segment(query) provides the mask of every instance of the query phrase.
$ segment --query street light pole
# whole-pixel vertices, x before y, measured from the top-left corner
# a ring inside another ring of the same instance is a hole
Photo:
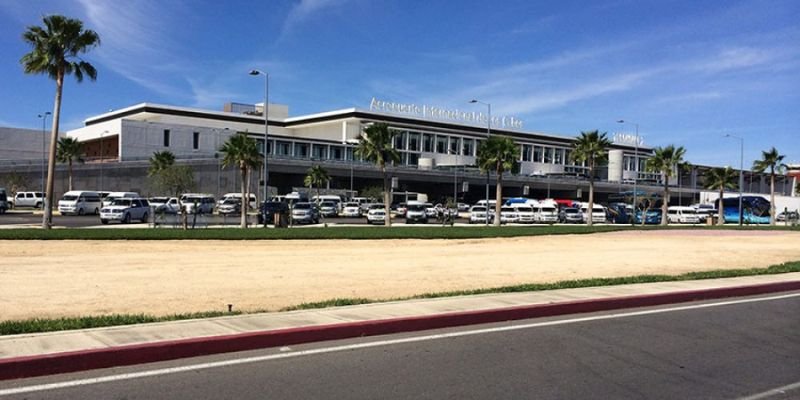
[[[48,111],[38,115],[38,117],[42,119],[42,151],[41,174],[41,188],[43,196],[47,196],[45,194],[45,155],[46,151],[45,146],[46,126],[45,128],[47,116],[52,114]]]
[[[100,140],[100,191],[104,191],[104,161],[103,142],[103,138],[105,133],[110,133],[106,130],[105,129],[102,133],[101,131]]]
[[[634,163],[633,168],[634,172],[633,195],[633,202],[632,207],[633,213],[632,224],[635,224],[635,218],[637,210],[637,185],[639,170],[638,172],[639,166],[638,152],[639,142],[639,124],[634,122],[636,135],[635,142]],[[624,124],[627,121],[621,119],[616,122]],[[642,219],[646,218],[643,214]]]
[[[743,177],[743,150],[744,138],[726,133],[725,137],[737,139],[740,141],[740,160],[739,183],[739,193],[738,210],[739,214],[738,221],[739,226],[743,226],[743,204],[742,202],[744,178]],[[722,207],[722,199],[720,199],[720,207]]]
[[[263,198],[266,202],[268,194],[268,184],[269,180],[268,169],[268,162],[267,158],[268,152],[268,130],[269,122],[268,124],[269,104],[269,74],[254,68],[248,73],[253,76],[260,75],[264,75],[265,79],[265,99],[263,112],[264,116],[265,131],[264,138],[264,145],[263,149],[264,153],[264,181]]]
[[[350,198],[354,197],[354,184],[353,186],[354,178],[354,157],[355,157],[354,153],[355,147],[358,143],[358,140],[354,139],[346,139],[342,142],[345,146],[345,158],[347,158],[348,144],[350,147],[350,189],[349,194]]]
[[[487,106],[487,140],[491,135],[491,104],[489,103],[483,102],[476,99],[472,99],[469,103],[478,103],[483,104]],[[489,210],[490,205],[489,202],[489,189],[490,171],[487,167],[486,176],[486,206],[485,221],[485,225],[488,226]],[[498,208],[500,204],[496,204],[495,211],[496,217],[499,218]]]

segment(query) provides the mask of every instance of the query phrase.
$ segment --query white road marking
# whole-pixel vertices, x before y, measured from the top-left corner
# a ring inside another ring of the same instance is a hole
[[[760,393],[745,397],[740,398],[739,400],[758,400],[780,395],[784,395],[788,392],[793,390],[800,389],[800,382],[796,382],[788,385],[776,388]]]
[[[129,373],[54,383],[36,385],[5,389],[0,389],[0,396],[67,388],[171,374],[275,360],[360,349],[451,338],[527,329],[541,327],[562,325],[583,322],[623,318],[665,313],[679,311],[692,310],[731,305],[784,299],[788,298],[799,297],[800,293],[789,294],[759,298],[734,300],[719,302],[631,312],[541,322],[438,334],[353,344],[306,350],[238,359],[213,362]],[[746,399],[757,399],[762,397],[754,397]]]

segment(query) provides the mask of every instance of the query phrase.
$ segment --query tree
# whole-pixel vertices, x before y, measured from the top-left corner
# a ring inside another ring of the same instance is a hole
[[[786,169],[786,165],[783,162],[785,156],[778,153],[777,148],[773,147],[768,151],[762,151],[762,159],[754,161],[753,168],[754,172],[762,173],[769,168],[770,172],[770,200],[771,204],[770,217],[770,224],[775,226],[776,220],[775,193],[775,180],[776,172],[781,173]]]
[[[738,173],[729,167],[723,168],[719,167],[709,169],[704,175],[705,188],[711,190],[719,190],[718,226],[724,224],[724,209],[723,205],[724,189],[735,189],[738,185]]]
[[[173,153],[169,151],[160,151],[158,152],[154,152],[149,161],[150,165],[148,169],[148,176],[151,177],[155,176],[173,166],[175,162],[175,157]]]
[[[77,161],[83,163],[84,161],[82,157],[83,153],[83,145],[76,139],[67,137],[63,137],[58,140],[57,149],[56,160],[61,163],[66,163],[68,167],[68,189],[69,191],[73,190],[73,161]]]
[[[592,220],[594,201],[594,188],[595,170],[598,165],[607,161],[608,157],[607,149],[611,145],[611,141],[607,137],[607,133],[600,134],[598,130],[588,131],[589,132],[582,131],[573,146],[571,157],[574,162],[585,163],[588,169],[589,181],[589,202],[587,210],[589,214],[587,221],[588,226],[594,225]]]
[[[254,169],[259,167],[263,163],[262,155],[258,149],[256,140],[250,137],[245,132],[238,132],[227,140],[220,149],[223,154],[223,158],[222,162],[224,167],[236,165],[239,168],[241,180],[242,210],[241,217],[241,228],[247,228],[247,214],[249,203],[249,188],[247,184],[249,173]]]
[[[60,15],[51,15],[43,18],[44,27],[36,26],[29,26],[23,34],[23,41],[30,45],[34,49],[22,57],[20,61],[26,74],[44,74],[56,81],[56,88],[49,153],[48,172],[42,227],[50,230],[52,218],[55,164],[64,78],[68,75],[73,75],[80,84],[85,76],[89,77],[92,81],[96,80],[97,73],[95,67],[79,57],[100,44],[100,38],[96,32],[83,29],[82,21],[65,17]]]
[[[304,179],[304,185],[310,189],[317,188],[317,198],[319,202],[320,190],[321,186],[330,180],[327,170],[323,167],[319,165],[314,165],[307,171],[307,175]]]
[[[12,171],[6,175],[4,181],[9,190],[10,198],[14,198],[17,192],[26,191],[30,185],[29,179],[25,176],[15,171]]]
[[[495,135],[480,143],[477,149],[477,164],[482,172],[494,171],[497,175],[496,182],[496,200],[494,226],[500,226],[500,209],[502,202],[502,176],[504,172],[513,170],[519,162],[520,156],[520,146],[515,143],[510,137],[505,136]],[[489,206],[487,203],[487,219],[488,215]]]
[[[646,170],[653,172],[660,172],[664,179],[664,190],[662,206],[662,218],[661,225],[668,225],[669,187],[669,178],[680,169],[685,168],[686,163],[684,159],[685,150],[682,146],[676,147],[672,145],[662,147],[656,147],[654,150],[654,156],[648,159],[646,163]]]
[[[395,163],[400,161],[400,154],[397,150],[393,148],[393,137],[397,133],[384,123],[375,123],[365,128],[363,134],[360,136],[358,144],[355,150],[355,154],[368,161],[375,163],[381,171],[383,178],[383,190],[384,204],[386,212],[385,226],[391,226],[390,209],[390,190],[389,177],[386,171],[386,163]]]

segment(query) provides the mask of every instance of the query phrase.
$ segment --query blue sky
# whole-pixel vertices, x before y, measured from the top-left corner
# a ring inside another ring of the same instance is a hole
[[[745,164],[749,163],[773,145],[791,161],[800,161],[800,23],[800,2],[795,0],[745,1],[498,1],[420,1],[358,0],[228,1],[0,0],[0,126],[41,128],[37,114],[53,109],[54,83],[43,76],[24,75],[18,59],[30,49],[20,39],[27,25],[40,25],[42,15],[57,13],[80,19],[100,34],[103,44],[85,57],[98,68],[98,81],[78,84],[71,78],[65,84],[62,131],[78,127],[89,116],[143,102],[218,109],[227,101],[254,103],[263,100],[263,79],[246,75],[254,67],[270,72],[270,101],[289,105],[291,116],[351,107],[368,108],[371,98],[480,111],[481,106],[466,104],[473,97],[492,104],[494,115],[512,115],[524,120],[524,130],[574,136],[582,130],[633,131],[635,125],[615,123],[619,119],[637,122],[648,146],[676,144],[687,148],[687,157],[692,163],[739,166],[739,142],[722,136],[727,132],[745,138]]]

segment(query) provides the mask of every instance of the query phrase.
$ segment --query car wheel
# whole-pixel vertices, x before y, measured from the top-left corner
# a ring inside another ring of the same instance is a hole
[[[101,219],[101,223],[105,225],[109,223],[109,221],[105,219]]]
[[[85,215],[85,212],[83,208],[80,208],[78,211],[78,215],[82,216]]]
[[[142,223],[147,223],[148,221],[148,213],[144,213],[141,220]]]
[[[125,215],[122,222],[125,224],[129,224],[131,220],[130,214],[125,214]]]
[[[40,209],[38,208],[42,208],[42,204],[41,202],[37,202],[35,205],[35,208]]]

